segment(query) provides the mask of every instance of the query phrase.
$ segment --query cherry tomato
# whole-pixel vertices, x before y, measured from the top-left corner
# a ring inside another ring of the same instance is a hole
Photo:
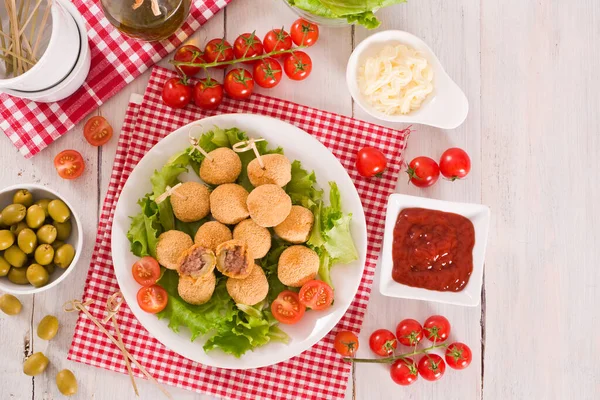
[[[436,183],[440,174],[439,166],[433,159],[424,156],[420,156],[411,161],[406,172],[409,176],[409,182],[418,187],[429,187]]]
[[[286,290],[281,292],[271,304],[271,311],[274,317],[280,322],[284,324],[295,324],[301,319],[305,312],[305,306],[300,302],[298,294],[288,290]]]
[[[284,58],[284,70],[286,74],[290,79],[299,81],[307,78],[310,74],[312,70],[312,62],[309,56],[305,53],[301,51],[294,51],[292,54],[288,55]]]
[[[187,62],[202,63],[206,63],[206,59],[204,58],[204,54],[201,49],[195,46],[191,45],[184,45],[178,49],[175,53],[174,58],[175,61]],[[186,76],[191,77],[195,75],[202,69],[201,67],[183,66],[179,66],[179,68]]]
[[[60,177],[68,180],[75,179],[82,175],[84,171],[85,167],[85,163],[81,154],[75,150],[64,150],[57,155],[54,159],[54,165]]]
[[[93,146],[101,146],[105,144],[112,138],[113,134],[113,129],[106,119],[101,116],[94,116],[88,120],[84,126],[84,136],[87,141]]]
[[[194,103],[199,107],[206,110],[214,110],[221,104],[223,97],[223,86],[215,80],[210,78],[206,78],[198,81],[194,87],[193,92]]]
[[[282,68],[279,62],[273,58],[267,58],[259,61],[256,61],[253,69],[253,73],[256,84],[264,88],[271,88],[276,86],[281,81],[282,77]]]
[[[265,53],[269,53],[275,51],[289,50],[292,46],[292,40],[289,34],[283,29],[274,29],[268,32],[265,36],[263,41]],[[276,55],[277,58],[281,57],[281,55]]]
[[[137,283],[143,286],[149,286],[155,284],[160,277],[161,273],[160,267],[158,263],[154,258],[149,256],[145,256],[140,259],[133,264],[132,269],[132,274]]]
[[[305,306],[313,310],[324,310],[330,307],[333,301],[333,289],[325,282],[317,280],[313,280],[304,284],[300,290],[299,297],[300,302]]]
[[[397,340],[393,333],[386,329],[378,329],[372,333],[369,339],[369,345],[372,351],[376,354],[382,356],[388,356],[394,353],[394,351],[397,347]]]
[[[387,164],[386,156],[378,149],[373,147],[364,147],[357,152],[356,165],[357,170],[361,176],[366,177],[380,176],[385,171]]]
[[[233,46],[224,39],[212,39],[206,45],[204,53],[204,57],[208,63],[216,62],[232,61],[234,57]],[[225,69],[227,65],[223,65],[215,68]]]
[[[292,25],[290,31],[291,37],[294,43],[298,46],[306,46],[310,47],[316,43],[319,37],[319,29],[317,25],[309,22],[303,19],[297,19]]]
[[[413,319],[404,319],[397,325],[396,332],[396,336],[399,342],[406,346],[415,346],[422,340],[423,336],[423,329],[420,323]]]
[[[349,357],[354,356],[359,347],[359,343],[358,338],[354,333],[347,331],[340,331],[336,336],[334,340],[334,347],[337,352],[341,355],[345,357]]]
[[[440,342],[444,342],[448,337],[450,333],[451,327],[449,321],[444,317],[439,315],[430,316],[424,323],[423,328],[425,337],[431,341]]]
[[[410,358],[404,358],[396,361],[392,364],[390,372],[391,377],[394,382],[399,385],[406,386],[410,385],[417,381],[418,377],[418,371],[417,366],[414,361]]]
[[[166,291],[161,287],[155,284],[154,285],[142,287],[137,294],[137,302],[141,309],[149,313],[155,314],[161,311],[166,307],[168,300],[168,295]]]
[[[263,54],[263,50],[264,51],[262,42],[256,37],[255,32],[250,33],[245,33],[241,35],[235,40],[233,48],[235,59],[245,58],[253,58]],[[255,61],[246,61],[245,64],[253,64]]]
[[[461,370],[469,366],[472,360],[472,352],[468,346],[460,342],[456,342],[449,345],[447,349],[446,348],[445,358],[448,365],[449,366],[454,369]]]
[[[459,148],[450,148],[443,153],[440,159],[439,165],[441,174],[452,181],[466,177],[471,168],[471,163],[470,158],[466,152]]]
[[[421,376],[426,380],[431,381],[435,381],[440,379],[443,375],[445,371],[445,362],[439,355],[435,354],[427,354],[421,358],[418,364],[418,371]]]
[[[242,68],[236,68],[228,72],[224,80],[224,89],[228,96],[237,100],[244,100],[249,98],[252,94],[254,86],[254,80],[250,72]]]
[[[173,108],[183,108],[190,103],[192,97],[193,91],[192,87],[185,82],[180,78],[176,77],[168,80],[163,88],[162,95],[163,102],[167,105]]]

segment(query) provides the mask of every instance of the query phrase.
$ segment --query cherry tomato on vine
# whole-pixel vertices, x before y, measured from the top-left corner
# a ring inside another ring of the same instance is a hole
[[[132,269],[132,274],[137,283],[143,286],[149,286],[155,284],[160,277],[161,273],[160,267],[158,263],[154,258],[149,256],[145,256],[140,259],[133,264]]]
[[[202,50],[195,46],[191,45],[184,45],[178,49],[175,53],[174,58],[175,61],[188,62],[202,63],[206,63]],[[201,67],[183,66],[179,66],[180,69],[186,76],[191,77],[197,74],[201,69]]]
[[[193,92],[194,103],[199,107],[206,110],[214,110],[220,105],[223,99],[223,86],[215,80],[210,78],[206,78],[198,81],[194,87]]]
[[[391,377],[394,382],[399,385],[406,386],[410,385],[417,381],[418,377],[418,369],[413,359],[409,358],[405,358],[397,360],[392,364],[390,372]]]
[[[380,176],[385,171],[387,164],[387,160],[384,154],[380,150],[373,147],[364,147],[357,152],[356,166],[357,170],[361,176],[366,177]]]
[[[282,77],[282,68],[279,62],[273,58],[268,58],[254,62],[253,74],[256,84],[264,88],[271,88],[276,86],[281,81]]]
[[[284,324],[295,324],[301,319],[305,312],[306,307],[300,302],[298,294],[288,290],[286,290],[281,292],[271,304],[271,311],[276,320]]]
[[[450,333],[451,326],[448,320],[444,317],[440,315],[433,315],[426,319],[423,325],[423,329],[425,337],[431,341],[440,342],[444,342],[448,337]]]
[[[205,48],[204,55],[205,60],[210,63],[215,62],[222,62],[229,61],[233,60],[234,56],[234,52],[231,44],[224,39],[220,39],[216,38],[218,39],[213,39],[208,42]],[[215,68],[224,69],[227,67],[224,65]]]
[[[228,96],[234,99],[241,100],[248,99],[252,94],[254,86],[254,80],[250,72],[242,68],[236,68],[228,72],[224,81],[224,89]]]
[[[439,165],[441,174],[452,181],[466,177],[470,171],[471,167],[471,163],[470,158],[466,152],[459,148],[450,148],[443,153],[440,159]]]
[[[472,352],[468,346],[460,342],[456,342],[449,345],[447,349],[446,348],[445,358],[448,365],[449,366],[454,369],[461,370],[469,366],[472,360]]]
[[[305,46],[309,47],[315,44],[319,37],[319,29],[317,25],[309,22],[303,19],[297,19],[292,25],[290,31],[291,37],[294,43],[298,46]]]
[[[347,357],[354,356],[359,347],[359,343],[358,338],[355,334],[349,331],[340,331],[336,336],[334,340],[334,347],[337,352],[342,356]]]
[[[149,313],[155,314],[161,311],[166,307],[168,300],[168,295],[165,289],[155,284],[154,285],[142,287],[137,294],[137,302],[141,309]]]
[[[233,47],[234,55],[236,59],[245,58],[253,58],[263,54],[263,50],[264,51],[262,42],[256,37],[255,32],[250,33],[245,33],[239,36],[235,41]],[[255,61],[247,61],[243,63],[249,64],[253,64]]]
[[[283,29],[274,29],[268,32],[265,36],[263,40],[264,49],[267,54],[273,51],[278,51],[287,50],[291,49],[292,45],[292,40],[289,34]],[[281,55],[276,55],[277,58],[281,57]]]
[[[440,174],[439,166],[432,158],[421,156],[413,159],[408,166],[407,173],[409,176],[409,182],[414,184],[415,186],[423,188],[431,186],[437,182]]]
[[[423,329],[420,323],[413,319],[404,319],[397,325],[396,332],[396,337],[400,343],[406,346],[415,346],[422,340],[423,336]]]
[[[305,52],[299,51],[295,51],[284,58],[284,70],[286,74],[290,79],[298,81],[306,79],[310,74],[312,70],[312,61],[310,57]]]
[[[81,154],[75,150],[64,150],[54,157],[54,165],[60,177],[68,180],[75,179],[82,175],[84,171],[85,167],[85,162]]]
[[[333,289],[326,283],[319,280],[311,280],[303,285],[300,290],[299,295],[300,302],[310,309],[319,311],[324,310],[330,307],[333,301]]]
[[[112,138],[113,134],[113,129],[106,119],[101,116],[94,116],[88,120],[84,126],[84,136],[87,141],[93,146],[101,146],[105,144]]]
[[[378,329],[372,333],[369,339],[369,345],[371,350],[376,354],[382,356],[388,356],[394,353],[394,351],[397,347],[397,340],[393,333],[386,329]]]
[[[165,84],[162,91],[162,98],[165,104],[173,108],[183,108],[188,105],[191,100],[193,91],[191,86],[189,86],[182,78],[176,77],[168,80]]]
[[[443,375],[445,371],[445,362],[440,356],[436,354],[431,353],[427,354],[421,358],[418,364],[418,371],[421,376],[426,380],[431,381],[435,381],[440,379]]]

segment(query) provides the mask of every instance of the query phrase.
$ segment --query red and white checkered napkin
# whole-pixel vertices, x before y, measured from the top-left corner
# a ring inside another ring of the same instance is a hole
[[[113,27],[104,16],[98,0],[71,0],[87,22],[88,38],[91,49],[91,69],[84,85],[76,92],[68,98],[55,103],[39,103],[14,97],[0,92],[0,127],[26,159],[31,157],[49,145],[138,76],[177,47],[203,24],[233,0],[194,0],[187,20],[177,33],[165,40],[151,43],[138,41],[128,38]]]
[[[250,370],[225,370],[205,366],[189,360],[167,349],[151,336],[135,318],[127,306],[122,306],[118,316],[126,347],[160,382],[229,399],[335,399],[344,397],[350,365],[342,362],[333,349],[333,340],[338,331],[346,329],[358,332],[366,309],[383,234],[386,199],[394,190],[406,142],[408,131],[398,131],[285,101],[255,94],[249,101],[235,101],[227,98],[219,108],[219,113],[252,113],[270,116],[289,122],[313,135],[332,151],[346,169],[354,182],[364,207],[368,234],[368,251],[365,271],[357,294],[348,311],[334,330],[312,348],[289,360],[269,367]],[[203,111],[192,105],[182,110],[175,110],[163,105],[160,94],[163,83],[175,74],[171,71],[155,66],[141,106],[130,104],[121,135],[109,188],[102,211],[96,244],[83,299],[92,299],[91,313],[99,319],[103,318],[107,297],[119,289],[112,267],[110,235],[113,211],[122,187],[133,168],[148,150],[162,138],[181,126],[216,113]],[[126,369],[120,352],[95,326],[85,315],[80,314],[69,356],[73,360],[125,373]],[[364,179],[359,176],[354,166],[355,153],[364,146],[376,146],[388,156],[389,166],[383,176],[377,179]],[[134,373],[141,375],[134,367]],[[190,346],[200,346],[191,342]]]

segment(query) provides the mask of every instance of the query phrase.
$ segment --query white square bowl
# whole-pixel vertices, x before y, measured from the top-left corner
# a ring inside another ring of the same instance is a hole
[[[421,300],[468,306],[477,306],[480,302],[484,263],[490,219],[490,209],[485,205],[452,202],[392,193],[388,200],[383,247],[381,260],[380,275],[380,291],[384,296]],[[392,277],[393,260],[392,256],[393,234],[395,224],[400,211],[406,208],[422,208],[458,214],[464,216],[472,222],[475,230],[475,244],[473,250],[473,270],[468,283],[461,292],[443,292],[408,286],[394,281]]]

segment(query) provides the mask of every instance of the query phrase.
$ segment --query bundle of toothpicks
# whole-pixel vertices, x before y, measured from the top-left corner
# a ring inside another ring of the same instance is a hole
[[[40,46],[43,32],[47,24],[51,9],[52,0],[3,0],[8,14],[8,22],[4,24],[0,18],[0,59],[5,62],[6,78],[18,76],[26,72],[34,66],[41,55]],[[42,13],[39,6],[46,5]]]

